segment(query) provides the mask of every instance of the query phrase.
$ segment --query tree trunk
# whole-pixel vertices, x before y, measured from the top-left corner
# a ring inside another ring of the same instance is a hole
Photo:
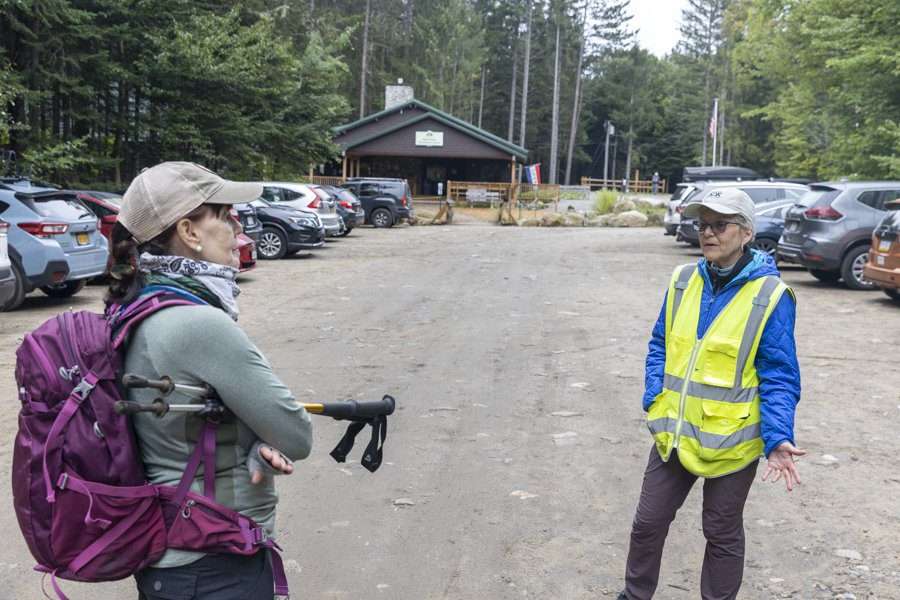
[[[532,0],[529,0],[527,9],[528,13],[528,20],[524,62],[523,73],[522,96],[519,145],[525,148],[526,132],[527,108],[529,77],[532,21]]]
[[[512,79],[510,91],[510,103],[508,129],[508,134],[507,138],[510,143],[513,143],[516,104],[517,86],[518,47],[518,21],[517,23],[517,37],[514,45],[513,52]]]
[[[565,177],[564,181],[565,185],[571,185],[571,170],[579,123],[581,103],[581,85],[583,62],[585,35],[585,28],[587,17],[588,3],[585,2],[584,14],[583,19],[578,58],[578,64],[576,72],[576,82],[571,127],[569,134],[569,139],[566,164]]]
[[[628,145],[627,149],[625,170],[624,175],[624,179],[630,180],[631,159],[632,155],[633,144],[634,134],[633,129],[633,125],[629,125],[629,130],[627,135],[628,139]]]
[[[727,98],[727,88],[723,93],[722,101],[720,104],[720,126],[718,131],[719,145],[719,166],[724,166],[724,162],[723,162],[725,150],[725,130],[726,126],[725,115],[725,105]]]
[[[478,114],[478,127],[482,128],[483,105],[484,103],[485,80],[486,74],[486,66],[482,66],[481,86],[479,103]]]
[[[550,150],[550,158],[549,183],[553,184],[557,183],[558,159],[559,107],[559,80],[560,58],[560,25],[557,23],[556,32],[556,38],[553,91],[551,135]]]
[[[362,118],[365,116],[367,77],[368,53],[368,40],[370,24],[371,0],[366,0],[365,18],[364,23],[362,53],[361,65],[360,86],[359,117]]]

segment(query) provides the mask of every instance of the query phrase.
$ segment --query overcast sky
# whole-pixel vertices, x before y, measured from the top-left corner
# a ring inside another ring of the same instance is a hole
[[[640,46],[660,57],[671,51],[679,39],[679,28],[681,11],[687,4],[687,0],[631,0],[631,9],[634,16],[632,20],[633,27],[639,29],[638,39]]]

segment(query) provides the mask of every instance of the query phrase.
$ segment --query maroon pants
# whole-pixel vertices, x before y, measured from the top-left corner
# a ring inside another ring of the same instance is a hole
[[[670,525],[698,477],[683,468],[674,450],[668,462],[663,462],[654,446],[651,451],[633,524],[626,567],[626,583],[625,594],[628,600],[651,600],[657,587],[663,547]],[[742,581],[745,543],[743,524],[743,508],[757,469],[758,460],[743,469],[733,474],[704,481],[702,518],[703,532],[707,541],[701,576],[701,599],[706,600],[735,600]]]

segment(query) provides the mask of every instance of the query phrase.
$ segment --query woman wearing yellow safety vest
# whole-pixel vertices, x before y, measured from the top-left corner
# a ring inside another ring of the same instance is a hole
[[[794,459],[806,453],[794,446],[793,428],[795,408],[800,396],[800,377],[794,338],[795,297],[782,281],[771,257],[748,246],[753,238],[754,203],[744,191],[731,188],[715,190],[685,208],[684,217],[698,217],[703,260],[676,268],[649,345],[643,406],[648,415],[648,426],[654,439],[633,524],[626,568],[626,586],[618,600],[650,600],[657,587],[662,552],[669,526],[697,478],[704,478],[702,520],[707,543],[701,575],[700,594],[703,600],[730,600],[736,598],[742,580],[744,556],[743,509],[761,454],[769,459],[763,479],[784,479],[789,492],[799,481]]]

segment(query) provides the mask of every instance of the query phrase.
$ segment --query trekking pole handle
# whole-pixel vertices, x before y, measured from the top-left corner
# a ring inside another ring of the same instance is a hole
[[[175,389],[175,385],[169,377],[165,376],[158,380],[153,380],[134,374],[128,373],[123,376],[122,381],[123,385],[127,388],[149,388],[156,389],[165,395],[169,394]]]
[[[120,415],[133,415],[138,413],[147,412],[155,414],[158,417],[162,417],[169,411],[170,405],[160,398],[156,398],[152,403],[148,404],[130,401],[117,401],[114,405],[115,412]]]
[[[159,390],[163,396],[167,396],[176,391],[199,398],[207,398],[216,396],[213,389],[207,385],[191,385],[175,383],[167,376],[163,376],[158,380],[149,379],[139,375],[129,373],[124,375],[122,379],[123,385],[127,388],[150,388]]]
[[[386,394],[380,401],[351,401],[328,403],[308,403],[303,405],[306,410],[313,414],[331,417],[338,420],[349,419],[362,419],[389,415],[393,413],[395,408],[395,399]]]

